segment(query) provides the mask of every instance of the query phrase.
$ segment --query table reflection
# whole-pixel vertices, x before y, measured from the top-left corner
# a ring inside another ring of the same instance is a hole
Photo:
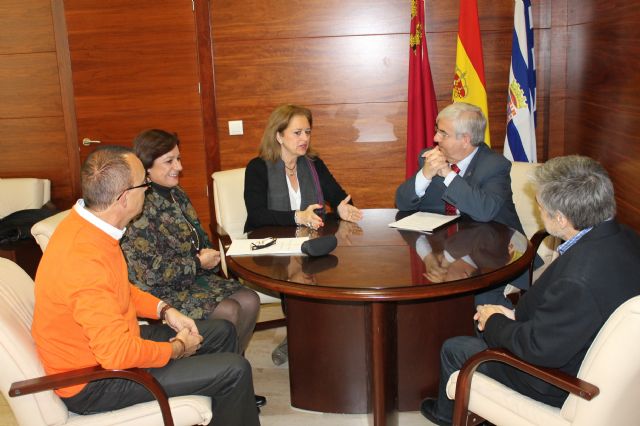
[[[276,237],[281,238],[306,236],[313,238],[334,234],[339,242],[330,258],[310,258],[306,256],[264,256],[234,257],[235,266],[258,275],[251,278],[255,281],[263,280],[276,291],[282,291],[277,282],[283,282],[336,289],[372,289],[377,290],[422,287],[431,294],[438,286],[447,286],[451,283],[465,287],[469,284],[476,288],[486,286],[475,279],[493,274],[521,257],[528,247],[528,242],[525,236],[501,224],[495,223],[480,223],[465,219],[461,219],[429,234],[391,228],[387,225],[407,214],[391,210],[365,210],[364,218],[358,223],[341,221],[329,214],[322,229],[314,230],[304,227],[264,227],[251,232],[250,238]]]
[[[410,260],[414,283],[427,284],[454,281],[468,278],[493,271],[519,258],[527,248],[527,240],[523,235],[511,229],[496,223],[484,223],[462,222],[453,224],[432,234],[423,234],[407,231],[400,231],[407,244],[411,247]]]
[[[317,284],[316,274],[334,268],[338,265],[338,257],[331,254],[319,257],[296,256],[255,257],[255,263],[269,269],[269,276],[274,279],[302,284]]]

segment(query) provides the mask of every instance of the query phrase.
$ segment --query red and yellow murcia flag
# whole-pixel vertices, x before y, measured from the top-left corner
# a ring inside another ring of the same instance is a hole
[[[485,76],[477,6],[477,0],[460,0],[459,28],[457,40],[456,65],[453,86],[453,102],[466,102],[480,107],[487,118],[487,126],[485,134],[485,143],[490,146],[487,99],[486,84]]]
[[[435,92],[431,74],[425,35],[424,0],[411,0],[411,15],[409,61],[407,142],[406,157],[406,178],[414,175],[418,168],[418,156],[421,150],[434,145],[434,139],[435,119],[438,113],[437,108]]]

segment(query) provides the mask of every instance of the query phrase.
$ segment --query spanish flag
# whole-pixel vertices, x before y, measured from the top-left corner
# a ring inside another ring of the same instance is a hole
[[[460,0],[459,28],[457,40],[456,65],[453,86],[453,102],[466,102],[480,107],[488,120],[485,134],[485,143],[490,146],[487,99],[486,84],[485,76],[477,6],[477,0]]]

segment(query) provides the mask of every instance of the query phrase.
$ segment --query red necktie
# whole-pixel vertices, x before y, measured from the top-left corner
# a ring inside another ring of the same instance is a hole
[[[455,206],[449,203],[445,202],[445,214],[448,215],[455,215],[457,214],[457,210]],[[457,174],[460,170],[458,166],[455,164],[451,164],[450,166],[452,171],[453,171]]]

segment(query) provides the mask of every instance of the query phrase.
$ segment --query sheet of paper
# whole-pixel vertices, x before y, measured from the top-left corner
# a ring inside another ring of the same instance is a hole
[[[256,243],[258,244],[265,239],[237,239],[233,240],[231,246],[227,252],[227,256],[249,256],[272,255],[281,255],[302,254],[301,247],[302,243],[309,239],[307,237],[300,237],[296,238],[278,238],[275,244],[265,248],[254,250],[251,249],[251,244]]]
[[[426,212],[417,212],[413,214],[393,223],[389,224],[390,227],[421,232],[431,232],[435,229],[442,226],[451,221],[457,219],[460,215],[444,215]]]

